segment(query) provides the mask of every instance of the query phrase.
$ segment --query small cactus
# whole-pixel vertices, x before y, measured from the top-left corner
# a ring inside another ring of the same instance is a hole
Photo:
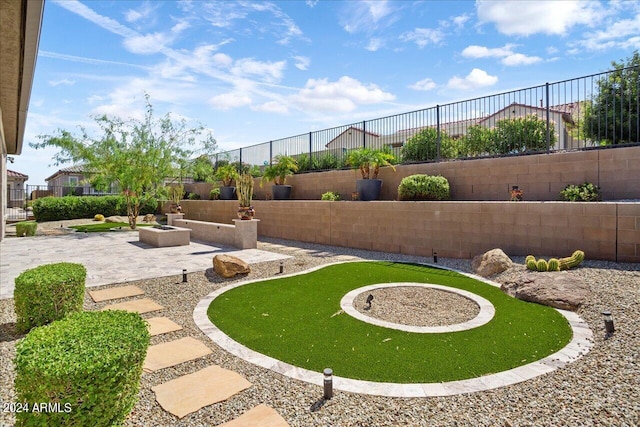
[[[578,266],[584,259],[584,252],[580,250],[575,250],[571,257],[561,258],[559,261],[559,266],[561,270],[566,270]]]
[[[539,259],[537,262],[537,271],[542,272],[548,271],[548,265],[547,261],[543,259]]]
[[[531,258],[527,257],[526,264],[527,269],[534,271],[537,271],[537,264],[534,256],[529,257]]]
[[[559,271],[559,263],[558,259],[554,258],[550,258],[548,262],[548,271]]]
[[[526,264],[531,260],[535,261],[537,259],[532,255],[527,255],[527,257],[525,259],[525,264]]]

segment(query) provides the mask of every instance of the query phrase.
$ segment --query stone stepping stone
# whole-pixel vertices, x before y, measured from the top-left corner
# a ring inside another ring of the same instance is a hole
[[[182,327],[166,317],[155,317],[153,318],[146,319],[149,324],[150,335],[153,336],[176,331],[184,329]]]
[[[152,300],[147,298],[137,299],[105,306],[102,310],[121,310],[140,313],[140,314],[163,309],[164,307]]]
[[[95,303],[100,302],[108,300],[136,296],[144,294],[144,291],[138,287],[133,285],[125,286],[94,291],[89,291],[89,294]]]
[[[181,418],[206,406],[226,400],[232,396],[250,387],[251,383],[237,373],[214,365],[203,369],[194,373],[182,376],[170,381],[150,388],[155,392],[157,401],[165,411],[169,412],[176,416]]]
[[[244,413],[240,417],[220,425],[217,427],[252,427],[256,426],[265,427],[288,427],[289,425],[274,409],[266,405],[261,404]]]
[[[143,367],[145,372],[151,372],[168,367],[174,366],[181,363],[199,358],[213,352],[207,346],[200,341],[191,337],[187,337],[180,339],[155,345],[149,347]]]

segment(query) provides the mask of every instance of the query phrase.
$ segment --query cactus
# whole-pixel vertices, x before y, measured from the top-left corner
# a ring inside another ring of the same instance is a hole
[[[537,271],[542,272],[547,271],[548,269],[548,265],[547,261],[543,259],[539,259],[537,262]]]
[[[253,177],[248,174],[243,174],[238,178],[236,179],[237,189],[236,189],[240,206],[243,207],[247,207],[251,206],[251,204],[253,193]]]
[[[537,259],[532,255],[527,255],[527,257],[525,259],[525,264],[526,264],[531,260],[535,261]]]
[[[559,263],[558,259],[554,258],[550,258],[548,262],[548,271],[559,271]]]
[[[561,270],[566,270],[578,266],[584,259],[584,252],[580,250],[575,250],[571,257],[561,258],[559,261],[559,266]]]
[[[531,258],[527,257],[526,264],[527,269],[534,271],[537,271],[537,264],[534,256],[529,257]]]

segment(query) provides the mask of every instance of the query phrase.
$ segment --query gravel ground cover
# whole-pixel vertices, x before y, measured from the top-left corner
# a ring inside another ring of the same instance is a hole
[[[506,425],[521,426],[577,425],[640,426],[640,265],[586,260],[582,267],[571,271],[592,288],[592,296],[578,312],[594,332],[595,345],[589,353],[577,361],[552,373],[521,383],[494,390],[446,397],[408,399],[371,396],[336,391],[333,400],[322,401],[322,389],[272,372],[231,355],[215,345],[195,326],[192,316],[195,305],[211,291],[235,282],[277,276],[279,261],[252,265],[252,272],[247,276],[223,280],[210,270],[188,274],[188,283],[181,283],[181,275],[129,283],[144,289],[146,296],[165,306],[164,310],[146,314],[142,317],[166,316],[183,326],[183,330],[153,337],[151,345],[191,336],[202,341],[211,348],[212,354],[196,360],[143,375],[139,401],[125,423],[129,426],[208,426],[227,422],[261,403],[274,407],[292,426],[482,426]],[[214,364],[238,372],[254,385],[226,401],[206,407],[180,420],[165,412],[156,402],[151,387]],[[261,239],[258,248],[294,256],[283,263],[286,274],[333,262],[357,259],[377,259],[419,262],[430,262],[425,258],[325,246],[272,239]],[[22,337],[15,335],[13,299],[0,300],[0,402],[15,402],[13,360],[16,342]],[[612,309],[617,330],[612,338],[605,339],[601,311]],[[439,265],[470,272],[470,261],[439,258]],[[525,272],[524,266],[519,265],[491,279],[499,283]],[[110,302],[94,303],[87,294],[84,305],[85,310],[97,310]],[[11,413],[0,411],[0,425],[12,425],[15,419]],[[515,262],[522,263],[523,257],[512,257]]]

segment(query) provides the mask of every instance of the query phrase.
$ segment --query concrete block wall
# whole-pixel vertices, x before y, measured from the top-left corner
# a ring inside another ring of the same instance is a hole
[[[367,202],[286,201],[267,201],[255,200],[254,205],[259,223],[257,235],[308,242],[430,257],[435,250],[441,257],[468,258],[497,247],[502,248],[508,255],[568,256],[576,249],[584,249],[587,258],[627,262],[640,262],[640,203],[501,202],[406,202],[384,201]],[[183,201],[186,218],[228,223],[236,217],[237,201]]]

